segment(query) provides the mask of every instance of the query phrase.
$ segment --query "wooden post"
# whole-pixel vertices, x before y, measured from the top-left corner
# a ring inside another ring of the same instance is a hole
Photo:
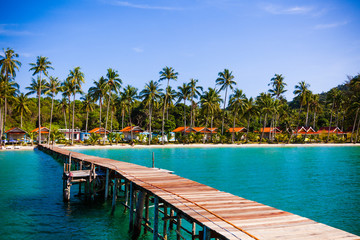
[[[106,176],[105,191],[105,201],[106,201],[108,197],[108,193],[109,189],[108,191],[109,185],[108,187],[109,183],[109,170],[107,167],[106,172]]]
[[[91,175],[90,173],[91,177],[91,200],[94,200],[95,194],[94,186],[95,184],[94,180],[95,178],[95,168],[94,163],[91,163],[91,171],[90,169]]]
[[[148,230],[149,214],[149,196],[150,195],[146,194],[145,201],[145,219],[146,223],[145,224],[144,233],[146,234]]]
[[[173,228],[173,224],[174,222],[172,218],[174,215],[174,211],[172,208],[170,211],[170,216],[169,229],[172,230]]]
[[[177,214],[177,232],[176,230],[177,234],[177,240],[180,240],[181,238],[181,218],[179,212]]]
[[[116,191],[117,180],[116,177],[113,181],[114,185],[113,183],[113,189],[112,208],[111,214],[114,214],[116,202],[116,194],[117,196]]]
[[[143,216],[143,212],[145,200],[147,194],[145,192],[141,191],[139,191],[138,198],[138,200],[136,204],[136,211],[135,222],[133,232],[133,238],[136,239],[140,236],[142,223]]]
[[[154,152],[152,152],[152,168],[155,168],[155,163]]]
[[[78,196],[82,195],[81,194],[82,183],[80,181],[79,184],[79,191]],[[79,162],[79,170],[82,170],[82,166],[83,162],[82,160],[80,161]]]
[[[132,231],[134,226],[134,220],[133,222],[134,212],[134,193],[133,184],[134,183],[130,182],[130,188],[129,195],[130,193],[129,208],[129,231]]]
[[[192,240],[195,240],[196,236],[195,238],[196,232],[196,224],[194,221],[192,224]]]
[[[69,163],[68,168],[69,173],[71,170],[71,162],[72,158],[71,160],[72,156],[71,157],[72,153],[70,151],[69,156],[69,161],[68,159]]]
[[[164,214],[163,227],[163,236],[165,240],[167,239],[167,207],[165,203],[164,202],[163,208],[164,206],[163,212],[164,210]]]
[[[210,229],[205,226],[203,226],[203,240],[210,240]]]
[[[124,201],[125,206],[129,206],[128,205],[129,193],[129,183],[127,182],[125,182],[125,203]],[[124,213],[126,212],[127,208],[127,207],[124,208]]]
[[[153,240],[157,240],[158,238],[158,227],[159,213],[158,209],[159,205],[159,200],[157,196],[155,196],[154,199],[154,219],[153,236]]]

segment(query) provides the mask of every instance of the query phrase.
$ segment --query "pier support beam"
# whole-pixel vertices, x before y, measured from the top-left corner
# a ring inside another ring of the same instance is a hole
[[[145,192],[141,191],[139,191],[137,204],[136,205],[136,213],[134,226],[133,233],[133,239],[137,239],[140,236],[142,223],[144,205],[146,197],[147,194]]]
[[[106,175],[105,190],[105,201],[106,201],[108,197],[109,187],[109,170],[107,167],[106,171]]]
[[[159,200],[157,196],[155,196],[154,199],[154,219],[153,236],[153,240],[157,240],[158,238],[158,228],[159,212]]]
[[[129,193],[130,197],[129,202],[129,230],[130,232],[133,231],[134,223],[134,187],[132,182],[130,182],[130,186]]]
[[[113,189],[112,208],[111,214],[113,215],[115,210],[116,203],[117,191],[117,181],[116,177],[113,181]]]

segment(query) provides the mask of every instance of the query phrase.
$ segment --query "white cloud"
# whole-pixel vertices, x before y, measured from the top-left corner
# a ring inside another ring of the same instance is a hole
[[[289,15],[302,14],[306,14],[311,12],[315,9],[313,7],[307,6],[298,6],[288,7],[284,7],[277,5],[270,4],[267,4],[259,6],[263,9],[263,10],[269,13],[276,15]]]
[[[146,4],[136,4],[124,1],[118,1],[114,0],[116,1],[111,1],[107,3],[117,6],[127,7],[134,8],[142,9],[157,10],[165,10],[169,11],[178,10],[183,10],[180,8],[164,6],[154,6]]]
[[[142,48],[134,47],[136,48],[133,48],[134,51],[138,53],[140,53],[144,51]]]
[[[19,30],[11,29],[18,26],[15,24],[0,24],[0,35],[11,36],[16,36],[31,35],[32,33],[28,31],[24,30]]]
[[[345,21],[344,22],[340,22],[325,24],[319,24],[314,27],[314,29],[325,29],[334,28],[345,25],[349,22]]]

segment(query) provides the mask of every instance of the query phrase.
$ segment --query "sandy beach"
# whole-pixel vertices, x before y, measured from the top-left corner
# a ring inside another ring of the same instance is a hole
[[[55,147],[59,147],[67,149],[132,149],[155,148],[254,148],[265,147],[263,148],[284,147],[360,147],[360,143],[355,144],[349,143],[332,143],[328,144],[322,143],[313,143],[311,144],[178,144],[156,145],[136,145],[132,146],[128,144],[108,145],[103,146],[101,145],[78,145],[70,146],[58,145],[54,145]],[[32,150],[37,147],[35,146],[20,146],[20,148],[15,148],[12,145],[11,148],[2,148],[0,151],[17,151]]]

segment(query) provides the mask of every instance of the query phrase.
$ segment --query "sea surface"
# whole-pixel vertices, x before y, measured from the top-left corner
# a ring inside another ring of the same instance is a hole
[[[128,162],[150,167],[152,163],[152,153],[155,153],[155,166],[173,171],[179,175],[236,195],[300,215],[355,234],[360,235],[360,147],[303,147],[253,148],[171,148],[141,149],[75,149],[75,151]],[[111,215],[111,203],[96,202],[87,203],[75,197],[77,187],[72,188],[71,203],[62,203],[62,164],[38,150],[32,151],[0,151],[0,239],[130,239],[128,233],[128,217],[119,204],[115,214]],[[151,239],[151,234],[147,234],[139,239]]]

